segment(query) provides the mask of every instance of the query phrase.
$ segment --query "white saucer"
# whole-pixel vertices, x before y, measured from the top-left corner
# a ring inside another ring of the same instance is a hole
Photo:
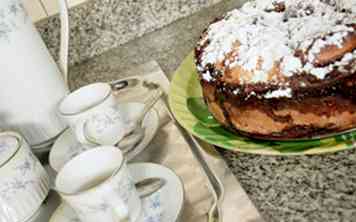
[[[55,142],[50,152],[49,157],[49,162],[51,166],[54,170],[58,172],[64,165],[67,162],[74,157],[87,149],[81,144],[77,140],[70,129],[64,131]],[[141,142],[132,150],[126,155],[126,159],[129,161],[141,153],[154,137],[159,127],[159,117],[158,113],[155,109],[151,109],[147,114],[142,124],[145,130],[145,135]],[[143,108],[145,104],[139,103],[123,103],[118,105],[118,109],[130,120],[136,119],[140,112]]]
[[[135,163],[128,166],[135,182],[140,181],[147,178],[158,177],[165,179],[167,182],[164,187],[157,192],[142,200],[143,206],[143,213],[137,222],[175,222],[179,221],[181,213],[183,209],[184,199],[184,192],[183,185],[179,177],[171,170],[161,165],[149,163]],[[49,222],[80,222],[72,208],[65,203],[62,203],[53,214]]]

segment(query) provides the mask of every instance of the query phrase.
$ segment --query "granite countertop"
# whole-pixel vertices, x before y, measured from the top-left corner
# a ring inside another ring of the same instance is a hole
[[[356,150],[315,156],[272,157],[222,151],[228,163],[239,181],[263,216],[266,221],[352,221],[356,220],[356,160]],[[76,66],[69,69],[72,89],[96,81],[106,81],[121,78],[125,75],[120,70],[128,69],[152,60],[157,60],[169,78],[184,58],[193,48],[200,34],[212,19],[233,8],[241,5],[241,1],[229,0],[213,6],[186,18],[177,21],[157,31],[153,32]]]

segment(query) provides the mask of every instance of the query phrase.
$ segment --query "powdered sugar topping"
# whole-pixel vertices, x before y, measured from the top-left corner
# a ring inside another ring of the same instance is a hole
[[[335,45],[340,48],[345,38],[350,32],[354,32],[353,28],[347,25],[355,22],[356,14],[356,1],[350,0],[257,0],[246,3],[241,9],[229,12],[225,18],[211,25],[208,30],[206,37],[199,43],[203,45],[209,41],[202,54],[201,66],[223,62],[228,70],[238,66],[251,73],[251,78],[240,77],[240,84],[248,83],[269,82],[276,80],[268,75],[274,67],[278,66],[283,77],[289,77],[302,72],[307,72],[320,79],[324,79],[333,66],[321,67],[315,67],[313,63],[316,54],[327,45]],[[308,48],[307,62],[304,62],[295,54],[296,50],[307,51]],[[355,53],[349,53],[346,58],[350,60],[355,59]],[[203,79],[212,80],[211,73],[205,75]],[[342,9],[347,9],[349,12],[341,13]],[[315,41],[316,36],[321,38]],[[272,11],[278,7],[278,11]]]
[[[268,99],[273,98],[279,98],[284,97],[291,98],[292,96],[292,90],[289,88],[283,88],[269,92],[263,96],[265,97],[264,98]]]

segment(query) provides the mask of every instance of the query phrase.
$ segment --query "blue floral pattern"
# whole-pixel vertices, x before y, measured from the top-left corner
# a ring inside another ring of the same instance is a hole
[[[127,173],[125,174],[127,175],[123,175],[121,180],[118,181],[118,185],[114,188],[116,192],[124,202],[126,204],[128,204],[129,199],[135,189],[132,177]],[[129,170],[124,170],[124,172],[127,172]],[[124,191],[126,192],[123,192]]]
[[[3,142],[0,142],[0,156],[8,150],[8,144]]]
[[[164,211],[163,207],[161,203],[161,192],[159,191],[147,197],[142,200],[142,215],[141,220],[136,221],[138,222],[161,222],[161,219]],[[71,213],[66,213],[62,215],[66,217],[66,219],[62,221],[73,222],[80,222],[80,220],[73,210],[73,214]],[[98,207],[92,209],[98,211],[106,210],[108,209],[106,204],[102,205]],[[77,213],[81,213],[79,212],[77,211]]]
[[[126,205],[128,205],[129,201],[129,199],[134,191],[135,187],[132,179],[128,172],[124,165],[120,172],[124,173],[125,174],[121,175],[119,181],[118,181],[116,186],[112,187],[115,192],[125,204]],[[99,214],[107,211],[111,209],[109,202],[103,197],[104,198],[98,202],[100,203],[95,203],[95,205],[87,204],[81,204],[81,207],[76,210],[78,214]]]
[[[16,178],[14,178],[10,180],[4,180],[4,182],[0,183],[0,196],[4,199],[8,201],[10,201],[18,193],[16,192],[21,192],[30,188],[34,186],[38,183],[37,178],[32,176],[29,176],[30,174],[37,170],[37,166],[38,162],[36,158],[31,152],[32,151],[26,151],[27,153],[26,158],[22,162],[17,165],[13,167],[14,173],[15,174],[20,175]]]
[[[143,212],[144,222],[160,222],[162,217],[163,210],[164,210],[161,203],[161,192],[157,192],[146,198],[143,201]]]
[[[108,108],[108,109],[101,113],[97,113],[92,116],[91,117],[89,121],[94,126],[96,133],[100,134],[104,133],[106,129],[110,128],[117,124],[119,121],[119,123],[123,121],[121,116],[119,112],[116,109],[112,108]]]
[[[138,222],[161,222],[163,212],[163,208],[161,202],[161,192],[159,191],[147,197],[142,200],[142,219]],[[117,184],[114,188],[114,190],[124,202],[126,204],[128,204],[130,196],[131,196],[135,189],[134,183],[132,178],[129,174],[127,170],[123,170],[122,172],[126,172],[127,174],[119,176],[122,178]],[[103,213],[111,209],[110,205],[103,199],[100,204],[95,204],[95,206],[86,204],[82,204],[80,209],[76,209],[77,214],[81,215],[86,214],[86,215],[91,214],[97,214]],[[68,217],[68,222],[79,222],[77,215],[75,215]]]
[[[6,7],[2,7],[0,10],[0,40],[5,39],[9,40],[9,34],[17,29],[18,27],[21,23],[25,23],[28,19],[28,17],[21,0],[8,0],[8,6]]]
[[[159,209],[161,207],[160,196],[158,195],[154,195],[152,198],[152,202],[149,203],[151,204],[150,207],[152,209]]]
[[[20,171],[22,176],[24,176],[29,172],[30,172],[35,169],[36,169],[37,163],[38,163],[36,158],[32,152],[28,152],[28,158],[26,158],[23,162],[18,165],[14,167],[14,169]]]
[[[7,201],[11,201],[16,194],[17,192],[25,190],[31,187],[36,184],[36,181],[32,180],[24,180],[24,181],[17,178],[11,181],[7,181],[1,184],[0,196]]]

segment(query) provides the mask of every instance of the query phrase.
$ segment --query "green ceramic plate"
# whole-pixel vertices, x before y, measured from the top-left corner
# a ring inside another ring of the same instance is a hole
[[[174,75],[171,85],[169,100],[171,108],[178,122],[193,135],[211,144],[230,150],[250,153],[272,155],[291,155],[318,154],[346,150],[355,147],[356,132],[353,132],[337,136],[321,139],[310,140],[290,142],[284,141],[270,141],[256,140],[231,133],[220,125],[209,112],[205,104],[202,99],[201,87],[197,75],[194,63],[193,54],[190,54],[182,63]]]

